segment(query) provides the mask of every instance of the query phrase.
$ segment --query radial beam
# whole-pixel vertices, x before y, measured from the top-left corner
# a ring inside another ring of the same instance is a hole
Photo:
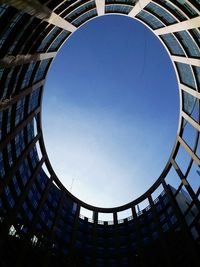
[[[192,118],[186,113],[183,111],[181,113],[182,117],[186,120],[195,128],[200,132],[200,125]]]
[[[186,92],[199,99],[200,99],[200,93],[197,91],[183,84],[180,84],[180,87],[182,91]]]
[[[0,0],[0,3],[5,3],[16,8],[17,9],[27,13],[30,15],[54,25],[70,32],[74,32],[76,29],[76,27],[72,24],[67,21],[52,11],[47,7],[43,5],[37,0],[26,1],[22,0]]]
[[[176,23],[172,25],[161,28],[154,31],[155,34],[158,35],[166,34],[170,33],[177,32],[185,30],[187,30],[200,27],[200,16],[193,18],[182,22]]]
[[[21,54],[15,56],[11,55],[7,55],[4,57],[0,59],[0,67],[3,68],[7,68],[15,66],[29,63],[33,61],[40,61],[51,58],[55,57],[56,53],[57,52],[50,52],[48,53],[43,53],[29,54],[25,55]]]
[[[180,144],[181,144],[191,157],[197,164],[198,165],[200,166],[200,160],[190,147],[188,145],[180,136],[178,136],[178,140]]]
[[[200,67],[200,59],[191,58],[185,57],[175,56],[171,56],[171,57],[173,61],[182,63],[191,65],[195,66]]]
[[[96,4],[97,12],[99,16],[102,15],[106,14],[105,13],[105,0],[95,0]]]
[[[137,2],[131,11],[129,12],[128,16],[130,17],[134,17],[147,5],[152,1],[150,0],[138,0]]]

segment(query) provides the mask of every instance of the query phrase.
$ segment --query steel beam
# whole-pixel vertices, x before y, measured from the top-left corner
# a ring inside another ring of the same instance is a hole
[[[183,146],[186,151],[197,164],[198,165],[200,166],[200,160],[190,147],[188,145],[180,136],[178,136],[178,140],[181,145]]]
[[[12,55],[7,55],[4,57],[0,59],[0,68],[9,68],[14,66],[21,65],[29,63],[33,61],[41,61],[46,59],[53,58],[56,56],[56,52],[49,52],[47,53],[42,53],[30,54],[24,55],[22,54],[14,56]]]
[[[177,56],[171,56],[171,58],[173,61],[182,63],[191,65],[195,66],[200,67],[200,59],[192,58]]]
[[[105,13],[105,0],[95,0],[96,4],[97,12],[98,16],[104,15]]]
[[[193,18],[185,21],[176,23],[172,25],[161,28],[154,31],[155,34],[157,35],[161,35],[170,33],[177,32],[185,30],[187,30],[200,27],[200,16]]]
[[[130,17],[134,17],[147,5],[152,1],[150,0],[138,0],[137,2],[131,11],[129,12],[128,16]]]
[[[200,99],[200,93],[197,91],[183,84],[180,84],[180,87],[182,91],[186,92],[195,97],[199,99]]]
[[[181,111],[181,116],[187,121],[197,130],[200,132],[200,125],[191,117],[186,113],[183,111]]]

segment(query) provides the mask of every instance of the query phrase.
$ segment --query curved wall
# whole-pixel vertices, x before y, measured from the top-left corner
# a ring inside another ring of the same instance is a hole
[[[37,0],[27,2],[20,0],[0,0],[0,102],[0,226],[1,266],[62,266],[66,265],[75,266],[151,266],[198,266],[199,242],[200,196],[199,181],[200,149],[198,141],[199,137],[200,61],[200,16],[200,0],[171,1],[159,0],[152,1],[118,0],[75,1]],[[75,30],[88,20],[109,13],[119,13],[140,20],[150,28],[167,48],[177,74],[181,101],[179,127],[174,148],[167,164],[159,178],[146,193],[132,202],[116,208],[101,208],[91,206],[74,197],[63,186],[51,167],[45,148],[41,125],[41,107],[43,90],[48,69],[59,48]],[[80,214],[84,207],[91,212],[91,218],[85,218]],[[109,221],[100,221],[101,213],[109,214],[113,219]],[[131,216],[123,218],[123,213]]]

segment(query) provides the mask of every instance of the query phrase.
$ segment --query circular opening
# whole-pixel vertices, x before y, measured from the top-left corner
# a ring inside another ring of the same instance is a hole
[[[48,154],[53,167],[56,173],[68,190],[77,197],[91,205],[106,207],[117,206],[131,201],[146,191],[159,176],[167,162],[174,143],[177,129],[179,108],[178,87],[173,66],[165,49],[159,40],[152,33],[149,29],[139,22],[124,16],[109,15],[97,18],[87,23],[75,32],[64,45],[58,54],[49,72],[45,90],[43,106],[43,122],[44,136]]]

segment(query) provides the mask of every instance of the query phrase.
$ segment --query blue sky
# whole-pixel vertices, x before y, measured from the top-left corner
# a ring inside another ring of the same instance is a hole
[[[46,82],[43,105],[43,121],[44,135],[47,151],[54,170],[60,179],[71,192],[87,203],[99,206],[108,207],[122,205],[141,195],[157,178],[163,169],[170,155],[175,139],[178,124],[179,102],[178,88],[175,73],[171,62],[165,49],[153,33],[139,22],[127,17],[110,15],[97,18],[86,24],[76,31],[63,46],[52,65]]]

